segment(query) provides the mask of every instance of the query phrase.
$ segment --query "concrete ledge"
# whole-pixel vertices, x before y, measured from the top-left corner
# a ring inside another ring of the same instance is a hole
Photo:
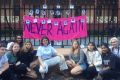
[[[61,54],[65,56],[69,55],[70,51],[70,48],[56,48],[58,54]]]

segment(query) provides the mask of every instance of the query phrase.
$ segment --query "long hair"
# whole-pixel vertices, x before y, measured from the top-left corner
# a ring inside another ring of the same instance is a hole
[[[48,37],[47,36],[43,36],[41,40],[41,45],[44,46],[43,44],[43,40],[46,39],[48,40],[48,44],[47,45],[51,44],[50,43],[50,41]]]
[[[92,44],[93,47],[94,45],[93,51],[97,51],[98,50],[94,42],[89,42],[88,45],[91,44]],[[88,47],[87,50],[88,51],[89,51]]]
[[[73,40],[72,43],[71,51],[72,53],[77,49],[74,49],[73,44],[75,42],[77,42],[78,46],[77,48],[78,50],[78,54],[80,51],[80,45],[78,41],[79,40]]]
[[[21,50],[21,52],[32,52],[34,49],[32,43],[30,41],[26,41],[28,42],[25,42]],[[28,49],[27,50],[26,44],[29,43],[31,44],[31,47]]]
[[[108,53],[112,53],[107,43],[102,43],[101,46],[103,46],[107,48],[108,49]]]
[[[20,48],[20,45],[16,42],[14,42],[10,47],[10,51],[13,52],[13,47],[15,44],[19,45]],[[19,49],[18,54],[20,51]]]

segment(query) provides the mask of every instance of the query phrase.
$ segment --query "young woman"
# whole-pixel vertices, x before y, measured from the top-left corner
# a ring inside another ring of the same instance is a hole
[[[117,63],[118,59],[117,56],[116,56],[111,52],[110,48],[109,48],[107,43],[103,43],[101,46],[102,54],[102,70],[99,71],[99,73],[103,79],[104,80],[111,80],[112,78],[116,78],[114,79],[118,78],[118,74],[119,76],[118,72],[117,68],[116,68],[118,64]]]
[[[34,71],[32,67],[31,66],[32,63],[34,59],[36,54],[33,47],[31,42],[29,41],[27,42],[25,42],[20,52],[20,54],[18,54],[18,59],[22,64],[26,65],[27,69],[27,74],[28,76],[33,78],[37,78],[37,76]],[[33,73],[34,73],[34,74],[33,75]]]
[[[87,58],[88,67],[86,71],[87,72],[86,75],[87,73],[87,78],[91,79],[90,80],[94,78],[96,75],[97,77],[98,72],[102,69],[102,60],[101,55],[97,49],[94,43],[93,42],[89,42],[87,47],[88,48],[84,50],[85,54]]]
[[[83,52],[80,48],[79,42],[76,40],[75,40],[72,42],[72,46],[71,51],[69,56],[69,60],[66,61],[68,66],[71,68],[71,71],[70,71],[72,75],[77,75],[82,73],[84,69],[85,71],[86,67],[86,60],[85,56]]]
[[[10,63],[10,68],[15,75],[16,73],[19,77],[23,75],[24,73],[25,75],[27,71],[26,66],[27,65],[25,65],[19,61],[18,60],[18,55],[20,51],[20,45],[18,43],[14,43],[11,47],[11,50],[6,53],[8,59],[9,65]]]
[[[30,65],[33,60],[33,59],[35,56],[35,52],[31,42],[25,42],[20,52],[20,54],[18,54],[19,61],[20,61],[25,64],[26,64],[28,68],[29,68]],[[30,69],[28,69],[28,70],[29,70]]]
[[[11,47],[14,43],[18,43],[20,45],[20,49],[23,45],[23,40],[22,36],[18,35],[14,38],[16,39],[11,41],[7,44],[7,48],[5,48],[9,51]]]
[[[48,67],[53,66],[57,64],[59,64],[60,70],[64,70],[68,68],[66,63],[65,62],[64,56],[59,54],[57,54],[56,50],[50,45],[50,41],[49,41],[48,37],[44,36],[43,38],[42,36],[41,42],[41,46],[38,47],[37,54],[36,54],[38,57],[40,65],[39,71],[42,75],[42,78],[44,78],[44,73],[47,73],[48,71]]]

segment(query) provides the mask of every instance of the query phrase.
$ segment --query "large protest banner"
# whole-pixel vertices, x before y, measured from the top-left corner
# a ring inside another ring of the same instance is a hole
[[[49,37],[50,40],[68,40],[76,38],[82,38],[87,36],[87,29],[86,16],[71,17],[69,18],[36,18],[29,16],[24,16],[23,19],[23,38],[39,39],[41,39],[42,36],[46,36]]]

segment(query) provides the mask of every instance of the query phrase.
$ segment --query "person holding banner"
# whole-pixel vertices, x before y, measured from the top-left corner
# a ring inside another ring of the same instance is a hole
[[[80,74],[87,68],[86,63],[85,55],[82,50],[81,50],[79,46],[79,42],[76,40],[75,39],[72,43],[72,46],[71,51],[69,57],[70,58],[66,61],[68,66],[70,67],[71,71],[69,72],[73,75],[77,75]]]
[[[55,66],[53,65],[59,64],[59,67],[61,71],[64,70],[68,69],[67,64],[65,62],[64,56],[56,53],[58,52],[50,45],[50,41],[49,41],[48,37],[44,36],[43,38],[42,36],[41,42],[41,46],[38,47],[37,54],[35,54],[39,57],[38,58],[40,64],[39,67],[39,71],[41,74],[42,78],[44,78],[44,74],[47,73],[48,73],[48,68],[51,66]]]

